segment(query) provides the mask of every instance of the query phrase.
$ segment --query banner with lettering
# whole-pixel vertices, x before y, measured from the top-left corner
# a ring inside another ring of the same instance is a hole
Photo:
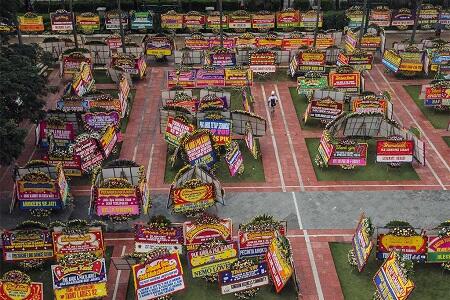
[[[414,145],[414,141],[410,140],[404,141],[394,141],[385,140],[381,141],[377,141],[376,152],[376,161],[383,163],[400,163],[409,162],[409,163],[413,161]]]
[[[231,141],[231,137],[232,121],[223,119],[222,120],[218,119],[203,119],[198,121],[199,123],[199,128],[206,129],[210,130],[213,136],[214,142],[218,145],[228,145]]]
[[[74,286],[81,286],[87,284],[106,283],[107,279],[107,275],[105,259],[101,258],[94,261],[81,264],[73,265],[52,265],[51,268],[52,272],[53,288],[55,290],[59,289],[63,289]]]
[[[427,246],[427,263],[435,263],[450,262],[450,236],[429,236]]]
[[[106,281],[101,283],[87,284],[73,286],[61,289],[54,289],[55,296],[55,300],[65,300],[70,299],[83,300],[101,298],[106,297],[108,294]]]
[[[145,46],[145,50],[147,55],[165,56],[169,56],[172,55],[172,48],[173,50],[172,40],[167,37],[161,37],[153,36],[146,41]]]
[[[204,15],[198,14],[188,14],[190,13],[183,15],[183,26],[186,28],[194,30],[199,30],[204,28],[205,27],[206,19]]]
[[[48,230],[36,229],[24,230],[6,230],[1,234],[3,260],[8,262],[41,259],[47,259],[52,258],[54,254],[51,234]]]
[[[40,32],[44,31],[44,29],[43,16],[40,16],[30,12],[18,17],[20,31],[25,32]]]
[[[368,226],[370,220],[366,217],[364,213],[362,213],[358,223],[354,234],[352,240],[352,249],[353,249],[358,271],[361,272],[366,264],[370,256],[371,252],[373,248],[373,243],[371,235],[369,233],[370,228]]]
[[[283,288],[292,275],[294,271],[290,258],[288,259],[282,251],[281,246],[282,241],[289,243],[288,239],[283,237],[278,236],[273,238],[271,243],[266,254],[265,259],[267,262],[270,276],[275,286],[276,292],[279,293]]]
[[[359,92],[360,88],[360,84],[361,76],[360,72],[350,73],[337,73],[331,72],[333,73],[329,73],[329,86],[336,89],[340,91],[349,92]]]
[[[186,210],[186,206],[190,209],[200,209],[209,207],[215,204],[215,195],[214,186],[211,184],[203,184],[193,188],[189,188],[185,187],[172,189],[170,197],[171,197],[173,205],[173,212],[177,213],[181,213]]]
[[[132,266],[132,269],[136,299],[141,300],[155,299],[178,292],[184,289],[185,285],[183,277],[183,270],[178,253],[171,253],[171,254],[163,256]]]
[[[82,13],[81,15],[77,15],[76,18],[77,28],[82,32],[86,34],[92,33],[96,31],[100,30],[100,16],[92,13]]]
[[[70,12],[63,10],[58,10],[55,12],[50,14],[51,26],[52,31],[71,31],[73,28],[73,14]]]
[[[428,239],[426,235],[401,236],[397,236],[393,234],[379,234],[377,238],[377,249],[376,256],[378,260],[383,260],[389,257],[391,251],[401,251],[404,257],[411,260],[419,262],[425,262],[426,258],[427,247],[427,243]]]
[[[228,25],[230,29],[250,29],[252,25],[252,22],[251,15],[234,15],[232,14],[228,16],[229,23]]]
[[[277,12],[276,15],[276,27],[279,28],[299,27],[300,17],[300,12],[297,10],[287,10],[285,11]]]
[[[167,227],[161,228],[153,227],[149,225],[139,224],[135,224],[135,234],[134,238],[135,244],[135,251],[141,253],[145,253],[153,250],[157,248],[165,248],[171,252],[177,252],[182,255],[183,247],[183,230],[182,226],[175,225],[171,225]]]
[[[102,257],[105,247],[103,238],[102,229],[98,227],[91,227],[86,233],[74,234],[69,234],[64,232],[58,228],[52,233],[54,250],[56,257],[58,260],[62,257],[69,254],[78,253],[93,253],[98,257]]]
[[[44,300],[43,289],[43,283],[38,282],[22,283],[18,283],[6,281],[0,281],[0,299],[5,300]]]
[[[260,14],[256,13],[258,14],[253,14],[251,18],[252,26],[253,29],[262,30],[266,30],[273,29],[275,26],[275,14]]]
[[[198,132],[187,139],[184,144],[183,147],[186,153],[189,163],[193,166],[199,164],[205,164],[210,169],[217,159],[216,154],[213,148],[213,141],[212,141],[209,133],[205,132]]]
[[[264,256],[267,253],[269,245],[271,244],[273,239],[276,237],[277,231],[273,230],[242,230],[241,227],[238,231],[239,255],[240,258]],[[287,230],[285,222],[283,223],[278,230],[278,234],[285,235]]]
[[[220,27],[220,15],[209,15],[207,16],[206,17],[206,28],[209,29],[219,29]],[[223,15],[222,18],[222,27],[223,29],[227,29],[228,27],[228,17],[225,15]]]
[[[243,168],[243,157],[238,144],[237,142],[232,142],[230,146],[225,155],[225,161],[227,164],[230,174],[232,177],[239,173],[241,168]]]
[[[266,261],[246,267],[230,270],[223,271],[219,272],[219,284],[222,294],[228,294],[255,288],[269,284],[267,265]]]
[[[200,250],[194,250],[188,252],[188,258],[189,264],[191,268],[193,278],[204,277],[210,275],[216,274],[222,271],[229,269],[230,265],[238,259],[238,248],[236,242],[232,242],[227,244],[216,246],[208,249]]]
[[[232,219],[219,219],[218,222],[197,224],[196,222],[191,221],[187,221],[183,223],[184,244],[188,251],[195,250],[202,244],[210,240],[215,239],[220,239],[227,242],[232,242]]]
[[[148,11],[132,11],[130,16],[131,20],[131,29],[134,30],[152,29],[153,27],[153,15]]]
[[[196,73],[196,86],[197,88],[213,86],[211,87],[223,87],[225,84],[225,73],[224,69],[198,69]]]
[[[137,196],[135,188],[98,188],[96,192],[96,198],[95,202],[96,208],[96,212],[98,216],[133,215],[140,215],[140,198]]]
[[[383,54],[382,62],[385,67],[395,73],[398,72],[402,61],[402,58],[393,50],[385,50]]]
[[[174,30],[178,29],[182,29],[183,25],[183,14],[169,13],[165,14],[161,14],[161,27],[164,29],[170,29]]]
[[[299,26],[304,28],[306,30],[312,30],[316,27],[317,17],[317,11],[313,10],[308,11],[300,13],[300,19]],[[318,28],[321,28],[323,24],[323,12],[319,12],[319,16]]]

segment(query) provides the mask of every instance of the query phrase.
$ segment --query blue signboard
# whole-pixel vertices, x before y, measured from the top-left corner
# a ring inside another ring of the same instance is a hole
[[[239,252],[239,257],[242,258],[260,256],[264,256],[267,252],[267,246],[263,246],[261,247],[249,248],[241,249],[240,247]]]
[[[268,270],[267,269],[267,262],[262,262],[257,265],[252,266],[247,268],[235,270],[230,270],[224,271],[219,273],[219,281],[221,285],[226,284],[234,283],[251,278],[258,277],[263,275],[267,275]]]
[[[62,201],[60,199],[56,199],[52,200],[47,199],[45,200],[19,200],[19,207],[21,210],[38,209],[62,209],[63,207]]]
[[[397,72],[399,70],[399,66],[397,66],[388,61],[384,59],[382,59],[382,62],[385,67],[394,72]]]
[[[106,282],[107,278],[106,267],[104,258],[98,259],[91,263],[80,265],[68,266],[56,265],[52,265],[52,270],[53,288],[56,289],[64,288],[76,285],[91,284],[97,283]]]

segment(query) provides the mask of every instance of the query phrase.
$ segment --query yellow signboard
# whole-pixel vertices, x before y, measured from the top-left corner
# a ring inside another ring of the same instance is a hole
[[[90,284],[74,286],[66,288],[54,290],[55,294],[55,300],[80,300],[98,298],[106,297],[108,293],[107,294],[107,289],[106,282],[102,283]]]

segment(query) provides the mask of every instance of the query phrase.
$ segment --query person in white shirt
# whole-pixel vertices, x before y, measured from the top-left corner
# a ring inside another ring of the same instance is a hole
[[[269,95],[268,101],[268,105],[272,114],[274,113],[276,105],[277,105],[278,101],[277,95],[276,97],[274,90],[273,92],[272,90],[271,95],[270,97]]]

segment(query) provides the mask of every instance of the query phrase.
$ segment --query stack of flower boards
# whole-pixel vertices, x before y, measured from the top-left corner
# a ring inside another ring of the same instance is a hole
[[[63,227],[55,227],[53,233],[54,250],[57,264],[51,266],[52,272],[53,287],[56,300],[71,299],[94,299],[107,296],[107,273],[104,255],[105,250],[102,231],[102,227],[90,227],[84,222],[75,220],[69,222]]]

